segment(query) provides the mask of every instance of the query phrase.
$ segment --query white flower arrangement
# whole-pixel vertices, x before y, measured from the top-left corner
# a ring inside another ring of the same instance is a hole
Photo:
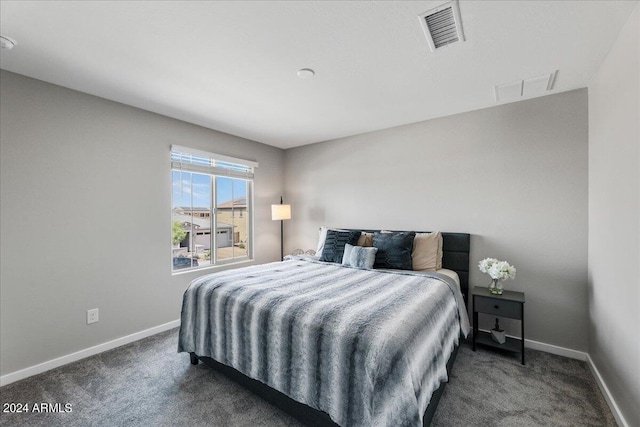
[[[481,261],[478,265],[481,272],[489,274],[491,278],[495,280],[499,280],[514,279],[516,276],[516,268],[505,261],[500,261],[494,258],[486,258]]]

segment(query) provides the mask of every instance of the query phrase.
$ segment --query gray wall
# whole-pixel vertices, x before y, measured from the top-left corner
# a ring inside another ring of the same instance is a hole
[[[484,286],[490,281],[488,276],[479,272],[475,266],[481,258],[492,257],[507,260],[518,268],[517,279],[505,283],[507,288],[526,292],[526,336],[530,339],[582,351],[587,351],[587,146],[587,90],[583,89],[555,95],[302,147],[286,151],[286,193],[293,210],[293,219],[286,224],[286,250],[315,248],[318,226],[328,226],[468,232],[472,234],[471,284]],[[519,336],[516,324],[510,324],[507,331]]]
[[[1,373],[5,374],[136,332],[178,319],[182,293],[188,284],[198,273],[170,275],[170,144],[178,144],[258,161],[255,183],[255,254],[257,263],[279,260],[279,223],[270,220],[270,207],[283,191],[283,154],[281,150],[7,72],[0,74],[1,148],[1,270],[0,293]],[[100,308],[100,323],[86,326],[86,309]]]
[[[629,426],[640,426],[640,340],[637,335],[640,323],[640,180],[640,7],[637,6],[608,56],[589,86],[589,289],[590,293],[589,318],[589,353],[595,365],[600,372]]]

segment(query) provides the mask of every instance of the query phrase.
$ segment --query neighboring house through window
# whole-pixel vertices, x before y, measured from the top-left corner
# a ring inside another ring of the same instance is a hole
[[[253,259],[252,205],[253,173],[258,164],[252,161],[244,160],[174,145],[171,149],[172,196],[172,272]]]

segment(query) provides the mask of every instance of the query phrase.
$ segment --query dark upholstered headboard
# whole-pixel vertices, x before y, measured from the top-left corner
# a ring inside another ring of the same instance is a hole
[[[469,272],[470,234],[464,233],[460,233],[442,232],[443,238],[443,268],[449,269],[455,271],[458,275],[460,279],[460,284],[465,303],[468,301],[469,281]],[[357,229],[348,229],[350,230],[371,233],[381,230]],[[416,233],[428,233],[428,231],[416,231]]]

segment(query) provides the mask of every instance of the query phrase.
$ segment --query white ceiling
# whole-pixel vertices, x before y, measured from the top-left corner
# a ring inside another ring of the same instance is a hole
[[[0,68],[281,148],[287,148],[497,105],[493,86],[559,71],[551,94],[587,86],[638,1],[460,1],[460,8],[466,41],[431,53],[417,16],[445,1],[342,1],[166,2],[162,1],[56,2],[0,1],[1,33],[18,41],[14,50],[1,49]],[[313,68],[317,75],[305,81],[295,74],[299,68]]]

